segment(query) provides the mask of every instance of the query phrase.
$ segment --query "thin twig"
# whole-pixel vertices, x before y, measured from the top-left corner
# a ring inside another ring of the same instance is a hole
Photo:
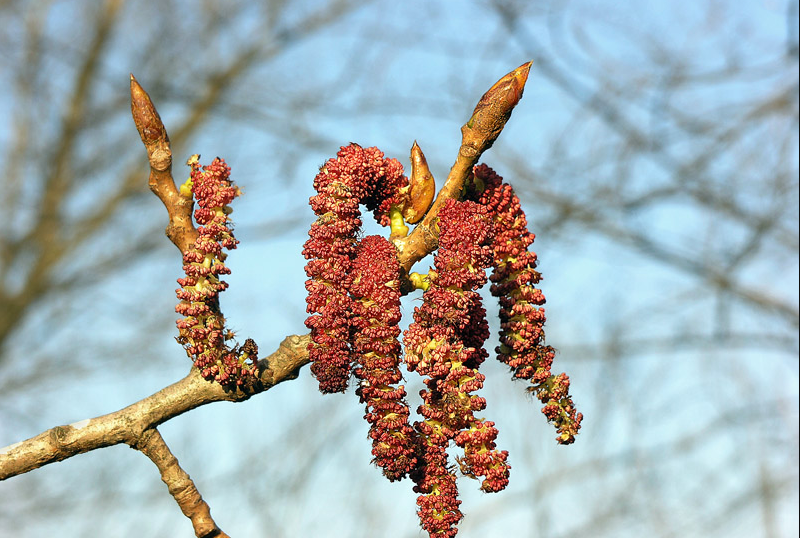
[[[147,151],[150,167],[149,186],[151,190],[163,203],[169,215],[169,222],[166,228],[166,235],[182,253],[187,251],[199,235],[192,222],[193,201],[191,197],[181,196],[174,182],[171,171],[172,167],[172,153],[168,134],[154,105],[148,94],[131,73],[130,79],[131,107],[134,122]]]
[[[532,62],[528,62],[503,77],[497,82],[482,96],[466,124],[461,127],[462,141],[456,160],[449,173],[445,183],[425,216],[408,237],[394,241],[403,271],[407,274],[415,263],[437,248],[439,231],[436,223],[439,210],[449,198],[459,198],[466,181],[483,152],[491,147],[503,129],[514,108],[521,98]]]

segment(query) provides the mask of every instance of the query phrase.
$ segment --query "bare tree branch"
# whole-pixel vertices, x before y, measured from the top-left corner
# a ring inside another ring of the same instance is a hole
[[[226,390],[217,383],[206,381],[195,368],[183,379],[134,404],[116,412],[67,425],[54,427],[34,437],[0,450],[0,481],[67,458],[96,449],[123,443],[136,447],[144,433],[168,420],[200,406],[219,401],[241,402],[284,381],[296,378],[301,367],[308,363],[307,347],[310,340],[307,336],[287,336],[273,354],[259,361],[259,373],[258,382],[239,390]]]
[[[227,534],[220,530],[211,516],[209,506],[203,499],[189,475],[181,468],[177,459],[171,452],[169,448],[156,428],[152,428],[143,432],[138,443],[134,447],[150,458],[160,471],[162,480],[186,517],[190,519],[197,538],[230,538]]]
[[[444,184],[426,215],[407,238],[395,240],[402,269],[407,273],[414,264],[435,249],[438,243],[438,229],[435,225],[439,210],[447,200],[460,195],[465,181],[471,173],[473,168],[485,150],[489,149],[500,134],[522,96],[532,62],[528,62],[498,80],[481,98],[468,122],[461,127],[462,141],[455,161]]]

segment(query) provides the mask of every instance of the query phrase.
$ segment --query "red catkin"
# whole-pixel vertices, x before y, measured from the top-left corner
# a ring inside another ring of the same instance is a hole
[[[558,431],[557,441],[562,444],[572,444],[579,430],[583,415],[577,412],[568,391],[569,379],[566,374],[553,375],[551,371],[555,350],[544,343],[545,297],[537,286],[542,276],[535,270],[537,261],[536,254],[528,250],[535,236],[528,231],[526,218],[519,201],[511,186],[505,183],[491,168],[483,164],[474,168],[475,185],[483,185],[483,190],[472,196],[492,213],[496,236],[493,245],[493,265],[491,293],[499,298],[501,327],[498,359],[511,367],[516,378],[529,380],[533,385],[528,389],[544,404],[543,413]]]
[[[366,407],[365,418],[370,425],[369,437],[373,440],[373,462],[383,469],[384,475],[392,481],[401,479],[417,466],[416,433],[409,423],[409,409],[405,399],[406,393],[403,385],[397,385],[403,380],[399,366],[401,346],[397,338],[400,333],[400,267],[394,246],[382,236],[368,236],[361,241],[353,264],[351,290],[353,299],[352,332],[352,344],[356,362],[355,375],[360,381],[357,393]]]
[[[182,287],[175,292],[180,301],[176,308],[176,312],[186,317],[177,321],[179,332],[178,340],[184,347],[203,377],[224,384],[242,384],[245,378],[256,373],[256,357],[254,342],[241,349],[229,349],[224,342],[231,336],[225,329],[225,320],[219,309],[219,293],[227,289],[228,284],[220,279],[220,275],[230,274],[230,269],[225,266],[223,249],[235,249],[238,242],[233,235],[233,228],[229,217],[231,201],[241,193],[230,179],[230,169],[222,159],[216,158],[211,164],[201,167],[195,158],[190,161],[191,171],[190,186],[197,205],[194,216],[198,226],[198,236],[193,246],[183,256],[185,277],[177,280]]]
[[[483,346],[489,331],[478,290],[486,281],[485,269],[492,263],[492,242],[494,234],[490,211],[476,203],[448,200],[439,211],[439,248],[435,257],[435,272],[429,289],[424,293],[422,306],[415,308],[414,321],[404,335],[407,367],[424,376],[427,389],[420,392],[423,402],[418,411],[425,420],[415,424],[423,439],[423,464],[416,478],[417,483],[419,514],[423,526],[431,535],[454,536],[456,531],[454,526],[461,518],[454,477],[447,464],[446,448],[451,440],[464,449],[461,468],[471,477],[483,476],[482,488],[486,491],[500,491],[508,482],[507,452],[497,450],[494,443],[497,432],[492,423],[476,418],[474,413],[485,409],[486,400],[474,393],[483,386],[484,377],[477,368],[487,358]]]
[[[352,373],[358,381],[357,394],[365,406],[374,462],[391,481],[410,476],[414,481],[421,526],[433,537],[454,537],[461,517],[454,466],[449,464],[447,451],[452,443],[464,450],[457,461],[463,475],[480,479],[483,492],[497,492],[507,487],[509,475],[508,452],[497,449],[495,423],[475,416],[486,408],[486,400],[478,394],[486,378],[478,369],[488,356],[483,346],[490,333],[478,289],[487,283],[486,269],[493,267],[491,292],[499,299],[501,328],[498,358],[512,368],[515,377],[531,381],[530,389],[543,404],[543,415],[557,427],[559,443],[572,444],[582,422],[569,394],[569,377],[550,373],[555,351],[544,343],[545,297],[537,285],[542,277],[536,270],[536,254],[528,250],[534,239],[513,189],[484,164],[476,167],[464,201],[449,199],[440,208],[435,224],[439,229],[439,243],[422,304],[414,309],[414,320],[403,335],[406,368],[423,376],[422,404],[417,409],[422,418],[411,426],[400,364],[402,360],[399,337],[401,270],[393,243],[377,235],[358,239],[361,223],[360,204],[366,207],[381,225],[388,225],[390,209],[402,206],[401,190],[407,183],[399,163],[375,149],[350,144],[322,166],[313,183],[317,193],[309,201],[317,216],[302,251],[307,261],[307,326],[311,329],[310,366],[322,392],[345,392]],[[226,285],[215,281],[208,292],[194,287],[198,277],[188,273],[183,293],[187,311],[208,317],[204,293],[219,293]],[[181,330],[216,341],[224,340],[222,324],[200,327],[189,318]],[[208,279],[226,271],[222,263],[206,263],[204,250],[191,256],[192,263],[205,265],[194,272]],[[203,248],[215,255],[226,243],[212,240]],[[192,352],[204,353],[202,345],[193,345]]]
[[[352,144],[341,148],[336,157],[325,162],[314,180],[314,187],[318,194],[310,198],[310,204],[318,218],[309,231],[309,238],[304,245],[303,254],[307,260],[306,271],[309,279],[306,283],[308,317],[305,324],[311,331],[312,342],[309,346],[311,370],[319,382],[320,391],[325,393],[344,392],[348,385],[353,363],[350,339],[352,301],[349,295],[352,264],[356,254],[357,244],[356,236],[362,223],[359,204],[363,204],[374,213],[378,222],[384,225],[389,223],[388,213],[392,204],[397,202],[398,189],[407,183],[401,164],[393,159],[386,159],[380,150]]]

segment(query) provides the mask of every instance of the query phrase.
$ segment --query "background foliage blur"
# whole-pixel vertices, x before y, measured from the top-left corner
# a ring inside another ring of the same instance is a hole
[[[555,369],[570,373],[575,401],[587,417],[575,446],[558,447],[537,407],[498,362],[486,362],[486,417],[499,423],[499,444],[511,452],[512,479],[506,492],[484,496],[470,480],[459,480],[465,514],[460,536],[654,536],[796,536],[798,529],[798,5],[796,0],[617,3],[490,0],[458,3],[319,1],[4,1],[0,2],[0,211],[0,447],[53,427],[116,410],[184,376],[190,363],[173,339],[179,255],[162,234],[167,216],[146,187],[146,157],[129,115],[128,73],[132,72],[153,97],[173,141],[176,179],[189,173],[181,164],[193,153],[226,158],[245,194],[234,206],[240,248],[229,257],[233,273],[222,306],[232,326],[269,354],[285,335],[306,331],[301,245],[312,215],[307,202],[316,168],[348,141],[375,146],[404,161],[416,138],[441,183],[455,156],[462,126],[480,96],[497,78],[531,58],[535,60],[524,98],[485,161],[516,186],[535,234],[548,304],[548,342],[560,350]],[[208,502],[218,524],[233,536],[411,537],[420,535],[410,483],[390,484],[370,465],[366,423],[354,394],[321,397],[306,368],[299,379],[242,404],[206,406],[159,428]],[[4,482],[0,488],[0,536],[172,536],[192,533],[149,461],[122,446],[86,454]],[[403,303],[409,319],[416,296]]]

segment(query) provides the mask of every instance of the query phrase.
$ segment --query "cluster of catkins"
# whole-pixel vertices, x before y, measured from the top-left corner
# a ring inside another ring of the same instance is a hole
[[[256,373],[257,349],[253,341],[249,340],[240,348],[229,348],[225,342],[233,336],[225,327],[225,320],[219,309],[219,293],[227,289],[228,284],[220,279],[220,275],[230,274],[230,269],[224,264],[225,256],[223,249],[235,249],[238,242],[233,235],[230,204],[241,192],[230,180],[230,168],[221,158],[215,158],[212,163],[201,168],[196,155],[187,162],[191,168],[190,178],[181,188],[181,195],[193,197],[197,206],[194,212],[198,235],[192,247],[184,253],[183,258],[185,277],[177,280],[182,287],[175,292],[180,301],[175,311],[185,317],[177,321],[179,331],[178,342],[182,344],[204,378],[216,381],[224,385],[240,385]]]
[[[476,166],[461,200],[448,199],[438,212],[439,244],[420,305],[414,309],[414,320],[399,343],[401,269],[394,244],[381,236],[358,237],[361,224],[360,203],[373,212],[379,224],[389,224],[389,211],[401,204],[407,182],[398,160],[386,159],[380,150],[350,144],[322,166],[313,183],[318,194],[309,201],[318,218],[312,226],[303,253],[307,260],[307,327],[311,329],[310,360],[322,393],[345,392],[352,373],[358,380],[357,394],[365,405],[374,461],[391,481],[408,476],[415,482],[421,525],[431,536],[454,537],[461,517],[453,465],[449,464],[447,450],[452,442],[464,451],[458,461],[462,474],[481,479],[481,490],[497,493],[509,483],[508,453],[497,449],[495,424],[475,415],[486,408],[486,400],[477,394],[485,379],[478,368],[488,356],[483,346],[490,332],[478,290],[487,282],[486,270],[492,268],[491,291],[500,301],[501,332],[497,358],[511,367],[515,377],[531,381],[530,389],[544,405],[543,413],[557,427],[559,443],[572,444],[582,422],[568,393],[569,377],[550,373],[554,350],[544,344],[544,296],[536,286],[541,277],[536,270],[536,255],[527,250],[533,240],[514,190],[485,165]],[[423,376],[421,419],[411,424],[400,365]]]

